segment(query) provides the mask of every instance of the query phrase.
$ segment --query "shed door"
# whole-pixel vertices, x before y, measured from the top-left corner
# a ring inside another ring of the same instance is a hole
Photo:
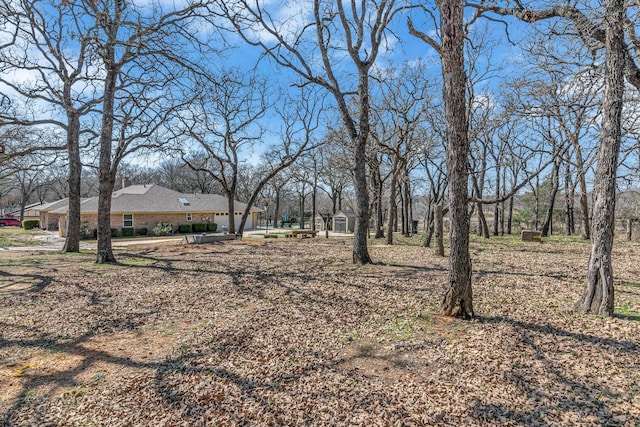
[[[346,217],[336,217],[334,221],[335,230],[333,231],[341,233],[346,233]]]

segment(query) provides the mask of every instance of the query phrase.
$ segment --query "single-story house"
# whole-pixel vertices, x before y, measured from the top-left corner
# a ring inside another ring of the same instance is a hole
[[[355,229],[355,223],[356,215],[354,211],[348,210],[339,210],[334,214],[333,219],[333,231],[339,233],[353,233]]]
[[[39,219],[39,207],[42,205],[39,203],[28,204],[24,209],[23,220],[35,219]],[[21,208],[15,208],[5,212],[4,216],[12,217],[20,220]]]
[[[206,223],[216,223],[219,231],[227,229],[229,224],[228,202],[226,197],[213,194],[185,194],[154,184],[128,186],[114,192],[112,196],[111,217],[111,228],[119,229],[126,228],[147,228],[149,232],[160,223],[171,224],[175,232],[181,224]],[[68,198],[40,206],[41,226],[51,230],[58,230],[60,235],[64,237],[67,230]],[[89,229],[97,229],[98,196],[81,200],[81,221],[87,223]],[[258,213],[263,212],[260,208],[252,207],[245,225],[245,229],[252,229],[257,222]],[[234,202],[236,229],[240,222],[246,204],[236,201]]]

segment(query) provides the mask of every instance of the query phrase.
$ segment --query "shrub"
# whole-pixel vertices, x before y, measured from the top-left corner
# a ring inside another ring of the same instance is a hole
[[[192,229],[190,224],[182,224],[178,226],[178,229],[179,233],[189,233],[193,230]]]
[[[92,238],[94,233],[92,232],[94,231],[89,228],[89,223],[87,220],[83,221],[82,222],[80,228],[80,239],[87,239]]]
[[[111,228],[111,237],[118,237],[119,235],[119,230],[115,228]]]
[[[135,230],[135,234],[137,235],[141,235],[141,236],[149,234],[148,233],[148,229],[144,227],[142,228],[138,228]]]
[[[173,227],[171,224],[167,223],[159,223],[154,227],[152,231],[154,235],[158,236],[171,234],[173,231]]]
[[[207,224],[203,223],[194,223],[192,226],[193,231],[196,232],[203,232],[207,231]]]
[[[22,227],[26,230],[28,230],[39,227],[39,220],[37,219],[27,219],[22,221]]]
[[[216,232],[217,230],[217,224],[215,223],[208,223],[207,226],[207,231]]]
[[[129,237],[134,235],[134,229],[132,228],[122,228],[121,231],[121,235],[125,237]]]

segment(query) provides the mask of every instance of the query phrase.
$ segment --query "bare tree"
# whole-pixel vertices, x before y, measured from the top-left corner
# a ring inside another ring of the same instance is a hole
[[[464,0],[435,0],[439,13],[439,25],[440,43],[427,34],[416,29],[409,19],[409,32],[431,46],[438,52],[442,63],[443,95],[446,125],[447,155],[447,177],[449,189],[450,241],[451,246],[449,260],[448,288],[440,309],[441,314],[449,316],[469,318],[474,316],[471,278],[471,260],[469,252],[469,214],[467,208],[468,198],[468,157],[470,150],[469,142],[466,93],[459,89],[468,87],[464,61],[464,44],[466,32],[464,28]]]
[[[384,74],[377,75],[375,79],[381,82],[381,94],[378,101],[373,107],[375,122],[372,132],[380,150],[389,157],[391,166],[390,171],[387,229],[385,244],[393,245],[393,237],[394,225],[397,219],[397,205],[398,191],[401,186],[406,190],[402,198],[403,202],[403,231],[408,234],[409,187],[407,166],[415,149],[416,141],[415,134],[427,108],[429,101],[427,95],[429,87],[422,74],[424,70],[420,67],[415,69],[405,66],[398,72],[389,70]]]
[[[369,214],[369,195],[366,168],[366,150],[368,143],[370,127],[370,71],[377,58],[389,25],[401,7],[397,6],[395,0],[367,1],[346,3],[341,1],[314,0],[311,20],[299,26],[293,21],[307,18],[307,10],[299,11],[285,27],[269,13],[268,4],[258,1],[237,0],[233,1],[219,1],[220,12],[247,43],[261,48],[264,54],[283,68],[300,76],[305,82],[320,86],[333,96],[352,145],[354,184],[356,196],[356,222],[352,254],[354,263],[361,264],[371,263],[367,245]],[[350,70],[340,74],[348,67],[344,60],[344,52],[348,54]],[[268,39],[257,36],[256,29],[268,35]]]
[[[82,20],[94,23],[96,30],[90,35],[91,50],[98,56],[102,70],[101,81],[102,95],[100,132],[98,136],[99,149],[98,242],[97,263],[116,263],[111,244],[111,199],[119,163],[127,155],[149,146],[146,141],[155,146],[158,141],[152,138],[176,105],[172,103],[165,103],[163,108],[156,108],[166,100],[157,94],[169,91],[172,84],[182,80],[175,75],[177,68],[173,65],[180,64],[180,71],[192,71],[199,68],[193,60],[189,61],[184,53],[187,43],[195,41],[188,29],[196,14],[204,5],[200,3],[188,4],[182,8],[165,11],[162,5],[152,8],[141,7],[132,2],[120,0],[77,0],[83,15]],[[183,52],[176,50],[176,46],[182,46]]]
[[[228,201],[229,233],[236,233],[234,204],[238,183],[238,170],[245,155],[253,150],[253,145],[262,139],[265,131],[260,122],[270,105],[266,82],[258,76],[245,76],[238,70],[228,70],[223,72],[218,81],[201,89],[201,94],[191,108],[181,116],[183,132],[188,138],[197,142],[201,150],[198,156],[183,156],[183,160],[195,171],[204,172],[220,185]]]
[[[321,98],[317,98],[313,92],[302,89],[298,97],[292,96],[279,112],[282,123],[279,142],[267,148],[263,158],[259,177],[247,201],[247,206],[243,214],[239,228],[239,234],[243,231],[251,208],[262,192],[263,188],[277,176],[290,167],[303,155],[318,148],[318,144],[314,143],[314,132],[319,127],[318,119],[323,107]],[[276,220],[279,206],[276,205],[275,216]]]
[[[101,100],[95,84],[98,70],[93,65],[93,58],[90,51],[90,35],[95,29],[93,24],[80,19],[72,2],[63,3],[38,0],[22,0],[14,2],[2,2],[1,14],[10,21],[3,29],[4,36],[15,42],[4,45],[0,51],[0,83],[3,96],[10,98],[19,98],[26,107],[18,110],[27,114],[3,114],[0,120],[22,126],[54,126],[64,130],[66,135],[64,143],[59,145],[43,144],[32,146],[27,150],[67,150],[68,160],[68,183],[69,191],[68,228],[63,252],[78,252],[80,236],[80,192],[82,168],[80,153],[81,117],[88,115]],[[14,80],[12,70],[30,73],[34,78],[23,82]]]
[[[493,13],[504,16],[513,16],[525,22],[534,23],[541,20],[560,19],[571,23],[584,44],[595,53],[604,48],[606,60],[604,79],[605,87],[602,103],[602,123],[594,190],[592,234],[592,246],[585,290],[582,297],[576,302],[575,309],[609,316],[613,315],[614,299],[611,260],[615,211],[615,189],[621,140],[621,126],[622,104],[624,93],[624,78],[640,91],[640,67],[637,61],[639,41],[636,34],[634,21],[628,18],[624,0],[606,0],[603,13],[590,15],[573,4],[565,4],[545,9],[538,9],[526,6],[521,2],[516,2],[516,7],[504,7],[497,5],[474,4],[478,14]]]
[[[628,54],[624,36],[624,0],[607,0],[604,26],[605,38],[606,64],[604,80],[605,88],[603,97],[602,122],[598,160],[595,176],[593,215],[593,243],[591,251],[586,285],[582,297],[574,304],[577,310],[612,317],[614,310],[614,296],[613,275],[611,259],[615,224],[615,212],[616,174],[621,141],[622,108],[624,92],[624,74],[626,59]]]

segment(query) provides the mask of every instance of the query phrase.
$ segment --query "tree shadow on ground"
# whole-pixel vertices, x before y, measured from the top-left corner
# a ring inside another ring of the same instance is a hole
[[[32,292],[42,292],[53,280],[52,276],[40,274],[26,273],[11,273],[0,270],[0,294],[7,292],[25,291]],[[23,283],[23,287],[19,285]]]
[[[526,366],[512,366],[508,375],[503,378],[512,384],[513,389],[533,403],[527,408],[516,410],[506,404],[493,403],[476,399],[472,409],[474,417],[490,424],[516,423],[523,425],[549,425],[550,421],[549,415],[557,416],[578,424],[585,421],[589,417],[588,423],[611,426],[625,425],[626,418],[616,418],[607,402],[612,403],[618,397],[615,392],[610,390],[606,382],[606,378],[593,377],[580,380],[578,375],[570,377],[567,372],[562,370],[552,357],[554,349],[536,343],[536,336],[547,335],[567,338],[577,344],[599,347],[597,351],[614,353],[623,352],[640,355],[640,346],[636,343],[565,330],[554,326],[537,324],[498,316],[499,317],[477,317],[480,323],[495,325],[508,325],[519,333],[521,343],[528,348],[533,360],[543,367],[545,375],[550,381],[544,382],[536,372],[530,372]]]

